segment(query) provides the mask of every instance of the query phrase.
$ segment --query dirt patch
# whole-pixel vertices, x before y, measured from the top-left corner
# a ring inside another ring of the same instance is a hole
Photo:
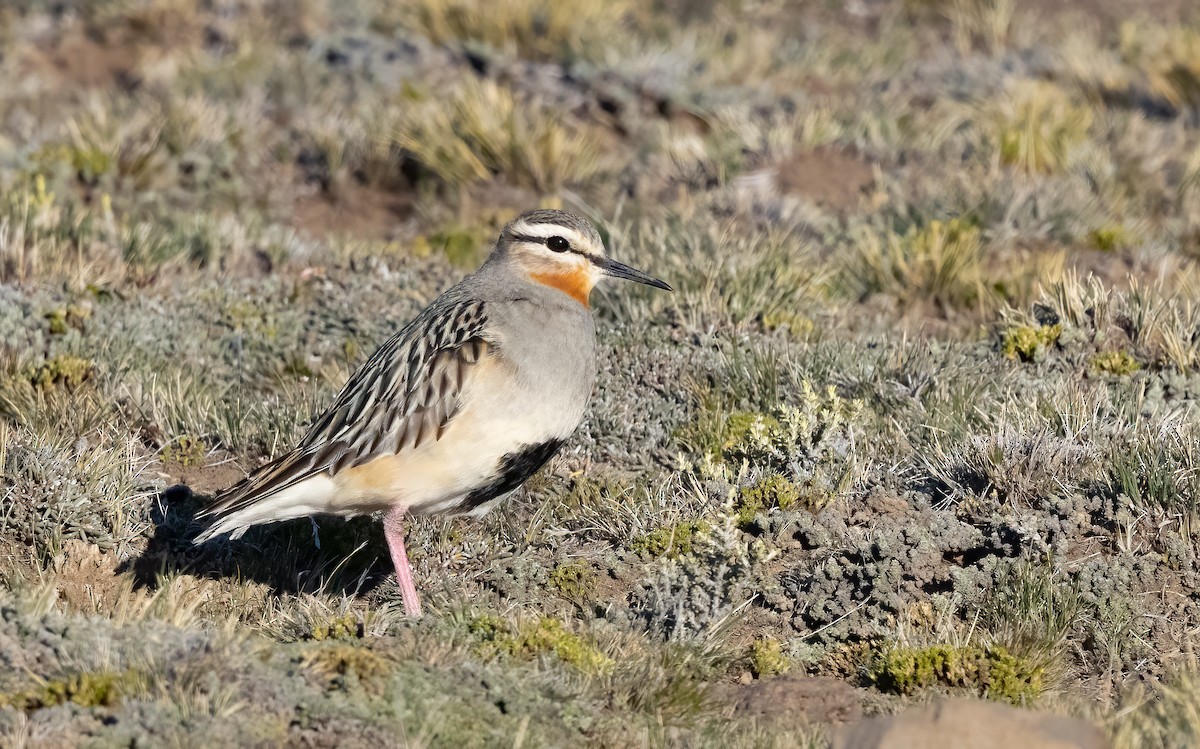
[[[388,241],[396,238],[401,222],[410,215],[412,206],[411,196],[349,181],[330,192],[318,191],[297,198],[290,222],[297,228],[317,236],[342,236],[355,238]]]
[[[853,151],[824,147],[800,152],[775,167],[776,185],[781,192],[804,197],[819,205],[840,212],[848,212],[857,208],[864,192],[875,183],[875,167],[866,159]]]
[[[110,609],[116,600],[129,594],[130,586],[129,578],[117,575],[118,561],[115,554],[105,554],[97,545],[78,540],[69,540],[64,543],[61,552],[54,557],[52,569],[56,576],[56,586],[59,600],[63,602],[72,610],[89,613]]]
[[[724,686],[721,697],[729,703],[733,717],[771,722],[784,728],[799,729],[815,724],[844,724],[856,721],[862,716],[861,701],[853,688],[844,681],[825,677],[780,677],[756,682],[742,687]]]
[[[67,30],[54,44],[31,48],[24,59],[24,74],[46,78],[48,84],[57,88],[72,89],[106,88],[114,85],[131,86],[138,79],[137,71],[138,57],[134,47],[125,45],[111,45],[96,41],[81,29]]]
[[[232,459],[226,458],[198,466],[186,466],[174,461],[164,462],[159,469],[159,474],[165,478],[167,483],[187,486],[195,495],[210,496],[232,485],[246,476],[246,470]]]
[[[893,749],[943,746],[947,736],[954,736],[956,745],[975,747],[979,749],[996,749],[1021,746],[1030,749],[1100,749],[1108,745],[1100,730],[1090,724],[1076,719],[981,701],[956,699],[941,701],[929,707],[911,709],[898,715],[877,717],[856,724],[839,736],[834,743],[835,749]]]

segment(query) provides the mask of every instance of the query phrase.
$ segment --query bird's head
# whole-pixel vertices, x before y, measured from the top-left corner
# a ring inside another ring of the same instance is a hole
[[[557,210],[534,210],[523,214],[505,226],[500,235],[495,253],[512,263],[531,280],[562,291],[586,307],[592,287],[605,276],[630,280],[665,290],[672,290],[667,283],[608,257],[599,233],[590,222],[574,214]]]

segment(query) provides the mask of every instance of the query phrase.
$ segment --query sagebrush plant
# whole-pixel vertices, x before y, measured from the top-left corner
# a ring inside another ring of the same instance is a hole
[[[1027,506],[1057,492],[1092,488],[1088,484],[1100,484],[1102,458],[1097,447],[1077,438],[1064,438],[1048,425],[1026,427],[1010,422],[1001,422],[992,433],[971,437],[965,445],[941,446],[924,459],[933,478],[944,484],[947,498],[956,499],[991,496],[1000,502],[1017,506]]]
[[[772,499],[776,507],[781,507],[780,498],[786,494],[785,505],[798,501],[816,511],[851,488],[867,468],[865,458],[856,451],[855,437],[863,410],[862,401],[843,399],[832,385],[819,392],[808,380],[802,382],[796,405],[783,405],[771,414],[738,412],[730,414],[721,428],[723,438],[718,451],[709,451],[697,457],[696,471],[703,478],[720,480],[737,486],[747,482],[761,492],[767,488],[762,482],[775,482]]]
[[[711,527],[696,532],[686,554],[663,557],[645,583],[634,609],[652,631],[669,641],[700,641],[720,637],[732,623],[733,618],[751,602],[757,569],[774,554],[760,542],[745,540],[732,513],[722,512]]]

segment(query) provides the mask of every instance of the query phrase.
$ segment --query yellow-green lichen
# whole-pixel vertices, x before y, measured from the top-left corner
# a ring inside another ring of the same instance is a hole
[[[773,331],[785,329],[794,336],[803,337],[812,333],[815,328],[815,324],[811,318],[785,309],[780,309],[762,314],[761,321],[763,328],[768,331]]]
[[[630,545],[633,550],[648,557],[655,558],[664,556],[675,557],[691,552],[696,535],[711,532],[711,524],[704,520],[696,519],[681,522],[673,525],[661,527],[644,535],[634,538]]]
[[[741,490],[735,505],[738,526],[744,528],[751,525],[758,514],[774,509],[787,510],[797,505],[802,497],[799,487],[780,474],[773,473],[752,486]]]
[[[1088,235],[1088,242],[1093,248],[1106,252],[1113,252],[1129,246],[1132,242],[1130,235],[1122,225],[1106,225],[1093,230]]]
[[[7,705],[29,711],[70,703],[86,707],[111,706],[118,703],[122,696],[134,690],[140,679],[140,674],[132,671],[120,672],[98,671],[75,673],[61,679],[48,681],[33,688],[11,694],[0,694],[0,705]]]
[[[574,603],[581,605],[590,599],[595,577],[588,564],[580,559],[557,566],[548,575],[550,585],[564,598]]]
[[[929,687],[939,686],[971,689],[989,698],[1019,704],[1036,697],[1043,691],[1045,680],[1044,667],[1017,656],[1002,646],[968,646],[936,645],[922,648],[894,648],[879,655],[869,672],[872,681],[882,690],[908,695]]]
[[[769,414],[737,412],[728,417],[719,452],[703,454],[696,468],[703,478],[730,483],[744,483],[746,467],[756,468],[764,478],[756,485],[741,493],[735,503],[739,522],[745,528],[758,512],[776,507],[787,508],[801,504],[816,512],[853,485],[859,464],[855,452],[855,432],[859,429],[864,406],[861,400],[843,398],[832,385],[818,390],[805,380],[794,404],[781,405]]]
[[[44,316],[48,322],[50,335],[65,335],[70,328],[82,330],[86,322],[91,316],[92,312],[90,308],[77,305],[67,305],[67,306],[54,309],[47,312]]]
[[[63,387],[69,390],[74,390],[91,378],[94,373],[94,364],[89,360],[70,355],[60,355],[46,361],[32,374],[31,381],[34,386],[44,390],[48,390],[57,387]]]
[[[392,663],[379,653],[372,649],[349,644],[337,643],[309,651],[303,656],[302,665],[310,673],[322,681],[326,689],[339,689],[347,687],[350,676],[369,689],[378,688],[392,672]]]
[[[1019,325],[1010,328],[1003,333],[1001,345],[1001,350],[1006,357],[1015,359],[1019,357],[1022,361],[1034,361],[1050,347],[1056,343],[1062,334],[1062,324],[1057,324],[1034,327],[1029,325]]]
[[[347,614],[315,623],[309,633],[309,639],[316,640],[349,640],[361,638],[363,634],[362,624],[357,617],[351,614]]]
[[[608,671],[613,664],[611,659],[585,639],[567,630],[561,621],[543,616],[534,626],[524,627],[520,631],[520,642],[523,649],[534,653],[553,652],[559,659],[585,673],[602,673]]]
[[[1106,351],[1095,354],[1089,361],[1089,367],[1092,371],[1121,376],[1130,374],[1141,369],[1141,364],[1126,351],[1119,350],[1117,351]]]
[[[791,666],[790,660],[783,655],[781,643],[773,638],[761,638],[756,640],[751,644],[749,656],[751,669],[755,676],[759,678],[781,674],[787,672]]]
[[[60,142],[44,146],[32,155],[32,161],[43,171],[52,172],[57,164],[68,166],[80,181],[89,184],[95,184],[99,178],[113,170],[116,163],[115,157],[110,153],[96,146],[89,144],[74,145]]]
[[[188,435],[181,435],[162,449],[161,454],[162,460],[175,462],[185,467],[194,467],[203,465],[206,457],[208,448],[206,443],[201,438]]]
[[[584,673],[591,674],[605,673],[611,670],[613,661],[588,640],[566,629],[562,621],[549,617],[544,617],[512,627],[500,618],[486,614],[473,618],[467,625],[468,632],[479,641],[481,651],[488,654],[530,658],[543,654],[553,654],[565,663]]]

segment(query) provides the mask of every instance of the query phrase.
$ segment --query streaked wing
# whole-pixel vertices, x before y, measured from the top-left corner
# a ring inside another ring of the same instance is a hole
[[[331,475],[385,455],[397,454],[439,439],[458,409],[463,387],[490,346],[483,333],[487,322],[483,302],[474,301],[431,306],[377,350],[349,380],[333,404],[316,420],[295,450],[255,470],[247,478],[220,495],[200,516],[222,515],[235,512],[319,473]]]

